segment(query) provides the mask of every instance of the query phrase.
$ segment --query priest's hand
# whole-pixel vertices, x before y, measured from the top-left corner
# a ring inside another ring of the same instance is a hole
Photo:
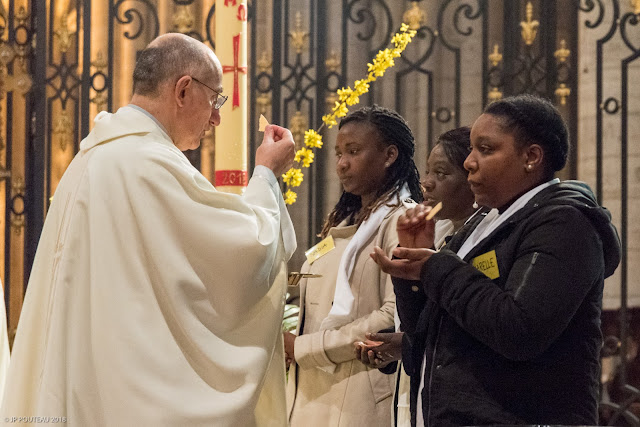
[[[289,367],[291,363],[295,362],[295,355],[294,350],[296,335],[289,332],[283,332],[283,336],[285,353],[286,366]]]
[[[402,215],[398,219],[396,227],[399,240],[399,246],[409,248],[432,248],[434,244],[434,237],[435,221],[425,219],[432,207],[421,204],[413,208],[408,210]]]
[[[430,249],[420,248],[407,248],[401,247],[395,248],[392,253],[395,259],[389,259],[384,251],[380,248],[376,246],[374,249],[374,253],[370,254],[372,258],[380,267],[384,272],[389,274],[394,277],[410,280],[419,280],[421,269],[424,263],[436,252]]]
[[[295,154],[295,145],[292,134],[288,129],[275,125],[267,125],[265,129],[262,144],[257,148],[256,155],[255,164],[265,166],[273,171],[277,178],[292,166]]]

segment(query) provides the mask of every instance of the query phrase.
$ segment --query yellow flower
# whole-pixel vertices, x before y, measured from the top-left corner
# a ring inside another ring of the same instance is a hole
[[[349,86],[348,88],[344,89],[346,88],[339,89],[338,88],[337,93],[341,102],[344,102],[352,95],[353,91]]]
[[[309,149],[302,147],[304,148],[302,148],[296,152],[294,160],[297,162],[302,162],[303,166],[308,168],[313,161],[314,159],[314,153]]]
[[[352,95],[345,101],[348,106],[351,106],[359,103],[359,97],[357,93],[352,93]]]
[[[369,84],[385,74],[386,69],[395,65],[395,58],[401,57],[402,53],[417,33],[415,30],[410,30],[408,25],[403,23],[399,32],[392,37],[391,44],[395,45],[393,49],[385,49],[378,52],[372,62],[367,64],[367,78],[360,80],[356,80],[353,87],[342,88],[337,90],[338,99],[331,113],[323,116],[322,121],[329,129],[338,124],[336,119],[348,115],[348,107],[357,104],[361,96],[369,91]],[[321,148],[323,144],[321,135],[313,130],[305,132],[304,142],[307,148],[302,148],[296,152],[295,161],[301,163],[303,167],[309,167],[314,160],[314,152],[309,148]],[[288,187],[296,187],[301,185],[304,176],[301,169],[292,168],[281,176]],[[288,188],[285,195],[285,203],[290,204],[296,203],[297,194]]]
[[[409,32],[407,33],[399,33],[394,36],[391,40],[392,43],[398,48],[402,50],[404,50],[415,34],[415,31],[413,34]]]
[[[305,132],[304,138],[304,142],[307,147],[314,148],[322,148],[323,144],[322,140],[322,136],[319,134],[314,130],[309,130]]]
[[[285,196],[285,203],[290,205],[295,203],[297,198],[297,194],[294,192],[290,190],[287,190],[284,196]]]
[[[334,107],[333,112],[336,117],[343,117],[347,115],[348,113],[348,109],[346,104],[344,103],[336,102]]]
[[[295,187],[300,186],[303,180],[303,174],[301,170],[302,169],[292,168],[282,175],[283,181],[290,187]]]
[[[327,114],[322,117],[323,122],[326,124],[329,129],[334,126],[337,125],[337,121],[335,115],[333,114]]]
[[[354,93],[359,94],[357,95],[362,95],[368,92],[370,86],[368,80],[362,79],[364,80],[359,80],[355,81],[354,86]]]

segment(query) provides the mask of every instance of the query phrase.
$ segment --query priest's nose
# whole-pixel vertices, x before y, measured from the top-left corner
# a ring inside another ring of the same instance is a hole
[[[218,109],[212,108],[212,112],[209,120],[210,126],[214,127],[219,125],[221,121],[220,110]]]

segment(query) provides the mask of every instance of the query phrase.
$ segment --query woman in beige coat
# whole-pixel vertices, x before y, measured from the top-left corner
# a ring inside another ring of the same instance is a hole
[[[321,242],[312,249],[302,271],[323,276],[301,281],[301,308],[297,334],[284,333],[285,349],[290,366],[287,400],[291,426],[390,426],[393,378],[358,362],[353,351],[353,341],[365,339],[365,332],[393,327],[395,303],[392,283],[389,276],[382,272],[369,256],[375,245],[384,248],[389,254],[397,245],[396,220],[413,202],[422,200],[418,173],[413,161],[414,138],[404,119],[395,112],[374,105],[354,112],[341,121],[336,142],[336,170],[345,191],[324,225]]]

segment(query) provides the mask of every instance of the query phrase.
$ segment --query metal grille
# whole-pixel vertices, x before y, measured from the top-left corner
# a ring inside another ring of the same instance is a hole
[[[406,1],[386,0],[256,0],[248,2],[250,33],[250,164],[257,145],[257,118],[262,112],[273,122],[289,126],[301,142],[304,130],[320,127],[321,117],[335,100],[335,90],[365,75],[367,63],[405,21],[419,33],[397,65],[380,81],[375,83],[363,103],[377,103],[397,110],[408,119],[418,138],[418,165],[423,165],[436,135],[455,126],[470,123],[492,99],[519,93],[535,93],[554,100],[569,123],[571,134],[576,136],[580,125],[577,108],[594,113],[594,185],[598,200],[606,202],[607,148],[619,140],[620,149],[613,167],[620,171],[619,213],[616,219],[624,249],[619,278],[621,291],[619,337],[608,340],[607,354],[627,355],[630,314],[628,309],[629,261],[626,249],[639,243],[630,240],[630,143],[632,76],[640,55],[639,0],[511,0],[507,1],[471,0]],[[136,53],[157,35],[169,31],[184,32],[214,47],[213,32],[215,8],[214,0],[66,0],[10,0],[0,3],[0,195],[3,199],[4,237],[0,249],[10,332],[16,327],[26,284],[51,195],[66,165],[77,151],[80,140],[89,132],[92,119],[101,108],[111,110],[127,102],[130,92],[130,76]],[[331,146],[320,151],[291,210],[298,231],[301,250],[314,244],[325,217],[339,195],[338,185],[333,178]],[[627,385],[626,357],[621,357],[620,372],[624,403],[605,402],[609,422],[640,424],[628,409],[638,401],[639,392]],[[579,34],[592,44],[595,55],[594,99],[578,99],[578,51],[587,51],[578,41]],[[573,137],[571,159],[562,178],[578,177],[580,147]],[[213,156],[213,137],[202,149],[189,153],[190,160],[199,167]],[[609,83],[611,63],[621,82],[613,92]],[[615,62],[608,61],[607,52],[614,44],[620,55]],[[299,253],[293,265],[303,260]],[[336,135],[328,133],[327,142]]]

